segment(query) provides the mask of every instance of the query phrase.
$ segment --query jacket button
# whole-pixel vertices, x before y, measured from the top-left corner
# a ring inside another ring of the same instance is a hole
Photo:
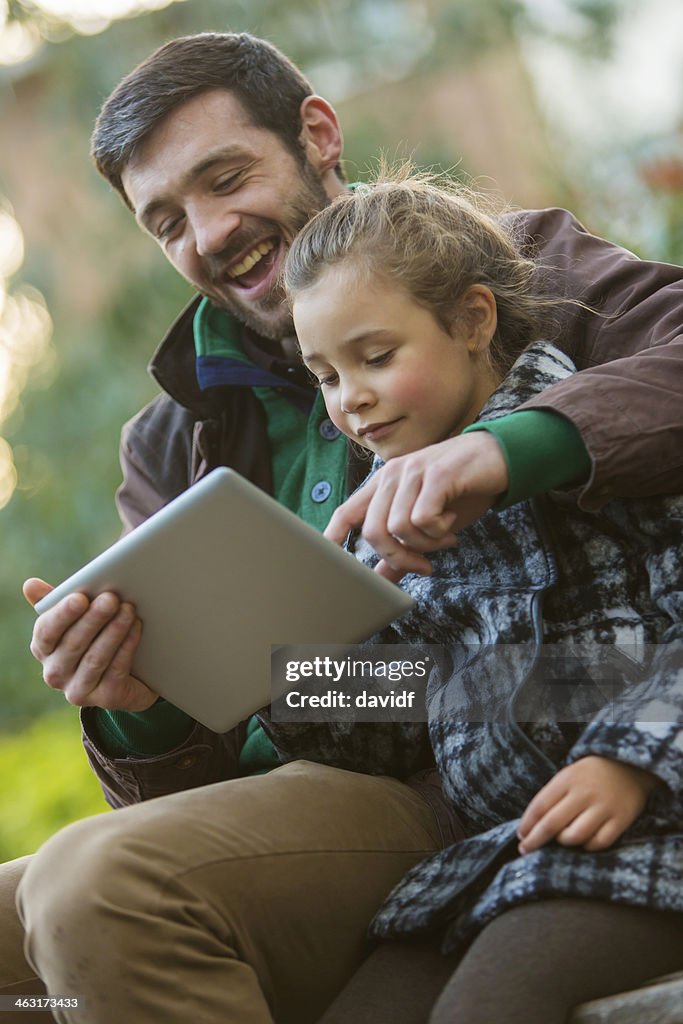
[[[319,424],[319,433],[325,440],[332,441],[339,437],[341,432],[328,417]]]
[[[176,767],[183,769],[188,769],[192,767],[196,764],[197,760],[196,755],[188,754],[179,759],[176,763]]]
[[[314,502],[321,503],[327,500],[332,491],[332,485],[327,481],[323,480],[315,484],[311,491],[311,497]]]

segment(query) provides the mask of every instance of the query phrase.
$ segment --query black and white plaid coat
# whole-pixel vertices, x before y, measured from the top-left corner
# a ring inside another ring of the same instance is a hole
[[[435,556],[432,577],[407,576],[401,584],[417,601],[414,611],[374,638],[375,643],[424,643],[444,645],[443,665],[431,681],[427,698],[429,736],[446,795],[463,823],[467,838],[420,863],[394,889],[373,921],[372,934],[381,938],[438,928],[445,933],[445,949],[455,948],[506,908],[531,900],[569,895],[683,912],[683,497],[611,501],[598,513],[582,512],[569,494],[555,493],[486,515],[460,535],[458,548]],[[589,754],[610,757],[650,771],[660,780],[643,814],[611,849],[594,853],[553,843],[523,857],[517,853],[516,826],[531,797],[563,766]],[[304,757],[360,771],[406,775],[421,763],[426,737],[420,724],[274,725],[267,726],[284,757]],[[481,413],[481,419],[495,419],[575,370],[567,356],[547,343],[527,349]],[[586,676],[583,652],[597,652],[602,660],[598,686]],[[561,662],[544,657],[571,644],[581,656]],[[363,541],[356,542],[356,556],[373,565],[377,558]],[[604,665],[611,665],[606,687]]]

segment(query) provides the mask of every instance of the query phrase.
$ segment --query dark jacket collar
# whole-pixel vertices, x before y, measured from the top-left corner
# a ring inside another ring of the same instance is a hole
[[[183,310],[171,326],[153,355],[148,367],[149,372],[163,390],[179,403],[190,410],[199,418],[212,417],[218,415],[224,403],[224,388],[220,387],[203,390],[199,387],[196,370],[196,356],[193,325],[198,306],[203,299],[197,295]],[[258,337],[235,320],[242,347],[248,358],[262,369],[281,377],[283,381],[313,390],[305,369],[296,356],[288,359],[274,353],[266,340],[261,346]]]
[[[195,365],[196,361],[193,328],[194,317],[202,296],[196,296],[183,310],[170,327],[152,357],[148,366],[148,371],[162,389],[176,401],[200,416],[212,415],[211,397],[200,390],[197,382]]]

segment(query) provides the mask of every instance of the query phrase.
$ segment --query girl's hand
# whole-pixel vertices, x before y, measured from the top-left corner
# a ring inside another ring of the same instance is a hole
[[[588,756],[562,769],[540,790],[527,807],[518,828],[519,850],[522,854],[536,850],[552,839],[565,846],[582,846],[589,851],[598,851],[610,847],[636,819],[643,810],[649,793],[657,784],[658,778],[648,771],[600,756]]]

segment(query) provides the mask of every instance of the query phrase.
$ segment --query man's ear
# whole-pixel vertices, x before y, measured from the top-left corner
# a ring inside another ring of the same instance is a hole
[[[300,112],[302,129],[300,139],[309,161],[323,177],[329,192],[333,195],[343,191],[344,185],[337,176],[334,170],[340,160],[343,149],[343,139],[341,129],[335,112],[328,102],[318,95],[310,95],[305,98],[301,105]]]
[[[460,302],[460,315],[458,319],[464,334],[464,339],[468,349],[473,354],[483,354],[488,349],[497,329],[497,307],[495,297],[490,289],[486,285],[476,284],[469,287]]]

